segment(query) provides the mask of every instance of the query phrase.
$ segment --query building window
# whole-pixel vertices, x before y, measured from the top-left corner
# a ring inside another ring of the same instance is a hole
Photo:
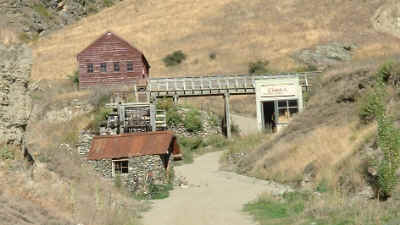
[[[133,62],[127,62],[127,71],[133,71]]]
[[[128,173],[128,160],[120,160],[116,161],[113,161],[113,174],[114,176],[118,174],[124,174]]]
[[[296,100],[282,100],[278,101],[278,122],[281,123],[288,123],[293,116],[294,114],[298,113],[298,101]]]
[[[100,68],[101,68],[101,72],[107,72],[107,64],[105,63],[101,63]]]
[[[87,64],[87,72],[89,73],[93,73],[94,72],[94,68],[93,64]]]
[[[114,70],[115,72],[119,72],[120,70],[120,63],[118,62],[114,62]]]

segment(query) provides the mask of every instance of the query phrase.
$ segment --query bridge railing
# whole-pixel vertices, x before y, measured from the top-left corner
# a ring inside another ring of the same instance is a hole
[[[294,73],[271,75],[272,74],[250,75],[232,75],[210,76],[188,77],[160,78],[149,78],[148,89],[150,92],[173,91],[198,90],[216,90],[239,89],[254,89],[254,81],[258,79],[279,79],[287,77],[298,76],[300,79],[300,85],[306,87],[310,87],[312,82],[313,77],[320,72],[317,71],[315,72]]]

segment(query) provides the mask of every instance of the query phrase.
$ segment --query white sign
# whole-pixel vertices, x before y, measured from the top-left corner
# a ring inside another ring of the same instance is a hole
[[[298,90],[296,85],[289,85],[263,84],[264,85],[260,85],[260,92],[259,96],[262,98],[271,97],[287,97],[296,96]]]

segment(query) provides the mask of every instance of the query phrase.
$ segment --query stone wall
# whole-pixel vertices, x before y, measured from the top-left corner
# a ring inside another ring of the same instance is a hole
[[[32,63],[32,52],[28,47],[19,45],[7,47],[0,44],[0,144],[3,143],[18,145],[22,144],[26,127],[28,122],[31,106],[31,99],[29,95],[28,88]]]
[[[88,131],[82,131],[79,136],[79,141],[77,146],[78,152],[81,156],[86,158],[90,149],[92,140],[94,136],[95,135]]]
[[[123,184],[127,186],[129,191],[134,192],[146,192],[149,185],[152,184],[166,184],[168,181],[167,175],[167,171],[164,167],[163,163],[159,155],[148,155],[144,156],[140,156],[131,158],[130,157],[128,165],[129,166],[127,174],[120,174],[119,178]],[[88,161],[95,169],[97,171],[107,178],[112,179],[112,159],[106,159],[104,160]],[[172,155],[169,159],[169,169],[173,169],[173,162]]]

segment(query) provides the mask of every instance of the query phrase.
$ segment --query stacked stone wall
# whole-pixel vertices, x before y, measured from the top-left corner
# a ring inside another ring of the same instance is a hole
[[[168,181],[168,170],[164,166],[161,157],[158,155],[148,155],[144,156],[141,156],[129,158],[128,169],[128,173],[124,174],[119,174],[118,177],[121,181],[127,187],[129,191],[134,192],[145,192],[150,184],[166,184]],[[112,179],[117,179],[112,176],[112,159],[105,159],[103,160],[94,160],[89,162],[95,169],[97,171],[105,177]],[[172,155],[169,159],[169,169],[173,169]]]

